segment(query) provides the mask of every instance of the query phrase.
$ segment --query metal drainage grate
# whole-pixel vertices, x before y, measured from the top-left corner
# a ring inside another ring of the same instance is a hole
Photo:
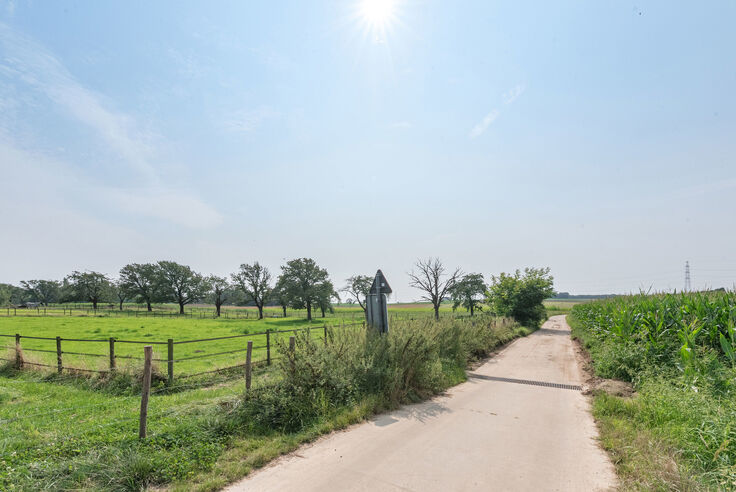
[[[540,381],[517,379],[482,375],[473,373],[468,373],[468,377],[487,380],[522,384],[565,389],[578,391],[582,391],[582,386],[569,384],[556,383]]]
[[[543,328],[539,328],[536,333],[540,334],[555,335],[559,335],[566,336],[571,335],[571,330],[562,330]]]

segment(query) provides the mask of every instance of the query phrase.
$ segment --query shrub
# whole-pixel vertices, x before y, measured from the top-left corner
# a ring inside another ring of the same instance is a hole
[[[549,274],[550,268],[526,268],[523,273],[518,270],[513,274],[502,273],[497,277],[493,276],[487,297],[487,301],[493,312],[498,315],[512,317],[524,326],[538,327],[546,315],[543,300],[554,294],[553,287],[553,278]]]
[[[508,320],[497,321],[487,316],[480,321],[452,320],[417,322],[395,322],[388,335],[382,336],[371,330],[358,334],[348,332],[330,333],[328,345],[304,332],[296,338],[296,350],[292,351],[283,343],[279,344],[279,371],[283,378],[273,387],[248,393],[234,411],[238,420],[254,432],[270,432],[274,429],[289,432],[298,431],[346,407],[355,405],[369,397],[379,406],[393,407],[403,402],[417,401],[437,393],[456,382],[469,361],[485,355],[497,345],[519,334],[518,325]]]

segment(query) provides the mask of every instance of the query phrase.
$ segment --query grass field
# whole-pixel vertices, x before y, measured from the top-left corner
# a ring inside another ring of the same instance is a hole
[[[337,408],[321,421],[294,432],[247,433],[248,426],[235,429],[226,414],[241,401],[244,390],[244,379],[213,376],[206,380],[177,380],[172,387],[160,384],[153,388],[149,409],[149,438],[141,442],[137,437],[140,385],[130,375],[81,377],[40,371],[16,371],[9,362],[0,373],[0,490],[52,490],[67,489],[139,490],[146,484],[165,484],[177,481],[179,490],[189,490],[194,482],[200,490],[212,490],[262,464],[308,439],[363,418],[375,410],[378,405],[369,398],[344,408]],[[146,339],[198,337],[262,329],[266,327],[303,326],[304,320],[201,320],[188,318],[135,320],[108,318],[19,318],[0,319],[4,331],[30,331],[36,335],[65,333],[88,336],[120,336]],[[279,367],[258,367],[254,375],[254,388],[271,386],[280,380]],[[498,332],[494,344],[523,333],[510,324],[494,322],[485,317],[483,322]],[[356,344],[365,337],[362,328],[354,333],[335,328],[334,338]],[[453,384],[463,377],[456,368],[451,370],[444,385]],[[394,325],[410,323],[432,323],[426,318],[415,321],[397,321]]]
[[[176,316],[140,317],[91,316],[81,315],[63,316],[55,306],[46,316],[29,313],[17,316],[0,317],[0,336],[0,353],[0,358],[14,359],[15,334],[26,336],[69,339],[62,342],[63,356],[63,366],[89,370],[106,370],[109,366],[109,337],[119,340],[154,343],[154,358],[164,362],[167,358],[167,339],[174,339],[175,375],[185,375],[244,363],[245,353],[221,354],[231,351],[244,349],[248,340],[253,341],[254,349],[253,360],[263,360],[266,356],[266,336],[262,334],[253,336],[193,343],[179,343],[191,340],[263,333],[268,330],[278,332],[269,337],[272,344],[292,334],[284,331],[312,328],[315,336],[322,337],[324,325],[353,329],[363,321],[363,311],[358,307],[340,307],[328,318],[315,317],[311,322],[307,321],[305,312],[289,312],[294,317],[256,319],[257,312],[249,307],[252,316],[248,318],[224,318]],[[30,363],[56,365],[56,340],[23,339],[21,343],[24,359]],[[144,344],[116,342],[115,347],[118,367],[123,370],[139,368]],[[430,305],[418,304],[392,305],[388,314],[395,320],[430,317],[433,313]],[[449,304],[444,304],[441,311],[444,316],[463,316],[465,311],[453,312]],[[100,341],[96,342],[73,341],[78,339]],[[165,363],[159,363],[161,370],[165,370]],[[78,313],[85,312],[82,305]],[[92,356],[78,353],[97,354]],[[247,308],[231,308],[243,310]]]

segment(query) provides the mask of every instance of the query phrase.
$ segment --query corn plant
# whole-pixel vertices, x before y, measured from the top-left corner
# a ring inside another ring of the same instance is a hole
[[[729,320],[729,322],[726,328],[727,332],[728,338],[721,333],[720,336],[720,344],[723,351],[726,356],[731,363],[732,367],[736,367],[736,329],[734,325],[733,321]]]

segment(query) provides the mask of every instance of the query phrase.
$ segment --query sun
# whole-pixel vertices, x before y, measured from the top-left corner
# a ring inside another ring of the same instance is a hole
[[[360,16],[365,23],[370,27],[374,29],[382,29],[388,26],[393,21],[395,13],[395,0],[362,0],[359,9]]]

